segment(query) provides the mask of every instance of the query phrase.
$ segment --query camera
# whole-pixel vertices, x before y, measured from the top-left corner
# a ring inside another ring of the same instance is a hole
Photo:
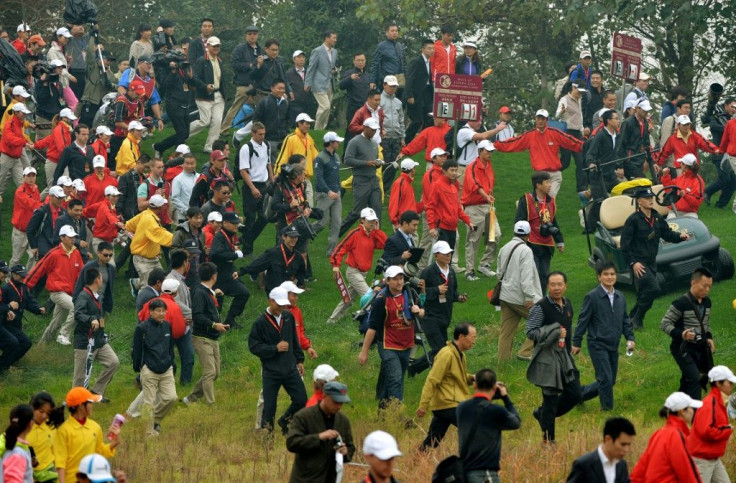
[[[405,282],[405,286],[408,286],[418,291],[422,290],[421,289],[421,280],[417,276],[419,269],[416,263],[406,262],[403,267],[404,273]]]
[[[549,223],[544,223],[540,225],[540,234],[545,237],[548,236],[557,236],[560,232],[559,228],[554,225],[555,224]]]
[[[154,64],[161,67],[168,66],[171,62],[175,62],[178,65],[183,68],[188,68],[187,56],[183,52],[177,51],[169,51],[165,52],[159,51],[151,55]]]
[[[54,69],[48,61],[38,61],[33,68],[32,74],[34,78],[40,79],[42,75],[46,74],[47,75],[51,75]]]
[[[333,447],[336,451],[345,446],[345,445],[342,438],[338,435],[335,441],[335,443]]]

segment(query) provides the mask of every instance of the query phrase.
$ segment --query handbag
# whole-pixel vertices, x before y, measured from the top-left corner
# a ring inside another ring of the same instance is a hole
[[[499,278],[497,283],[494,288],[491,296],[489,300],[490,304],[496,306],[500,306],[500,294],[502,286],[502,282],[503,274]],[[509,264],[514,252],[518,247],[524,243],[522,242],[513,247],[506,262],[502,273],[505,274]]]

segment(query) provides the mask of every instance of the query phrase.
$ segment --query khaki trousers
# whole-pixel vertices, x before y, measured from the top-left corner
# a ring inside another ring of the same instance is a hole
[[[346,282],[349,294],[350,294],[351,302],[346,304],[343,300],[338,304],[326,323],[334,323],[338,321],[350,312],[353,302],[358,301],[366,293],[370,290],[370,288],[365,279],[365,272],[362,272],[355,268],[348,266],[346,270]]]
[[[499,363],[511,359],[511,351],[516,330],[522,317],[526,319],[529,315],[529,310],[523,305],[510,304],[502,300],[500,305],[501,309],[501,324],[498,345],[498,359]],[[534,342],[527,338],[518,353],[519,356],[526,357],[531,357],[534,346]]]
[[[29,245],[26,233],[21,231],[14,227],[13,227],[11,236],[12,254],[9,264],[11,267],[16,264],[21,263],[24,251],[28,254],[28,262],[26,267],[29,271],[34,263],[34,257]]]
[[[730,483],[730,479],[722,462],[721,459],[708,460],[692,457],[699,471],[703,483]]]
[[[156,268],[163,269],[159,257],[151,259],[137,255],[133,255],[133,263],[138,275],[139,280],[137,289],[140,289],[148,284],[148,278],[151,272]]]
[[[220,374],[220,350],[218,341],[196,336],[192,338],[192,344],[202,366],[202,376],[196,383],[191,393],[187,398],[191,402],[197,401],[203,397],[208,404],[212,404],[215,402],[214,383]]]
[[[50,292],[50,299],[54,302],[55,306],[53,313],[51,322],[43,332],[41,342],[47,342],[52,340],[57,329],[61,326],[60,334],[71,340],[74,323],[74,306],[72,296],[64,292]]]
[[[418,267],[420,271],[427,267],[434,258],[430,251],[433,245],[437,240],[437,238],[431,238],[430,231],[426,216],[426,212],[422,212],[421,217],[422,231],[419,244],[419,248],[424,248],[425,250],[418,264]],[[455,269],[458,265],[459,259],[458,241],[452,256],[451,263]],[[455,237],[459,240],[459,236]]]
[[[252,89],[252,85],[247,86],[237,86],[235,96],[232,104],[225,116],[222,122],[221,128],[221,132],[230,129],[232,122],[237,114],[244,104],[247,98],[246,93],[248,90]]]
[[[208,128],[208,135],[204,145],[204,152],[212,152],[212,143],[219,138],[225,104],[224,97],[217,91],[214,95],[214,101],[195,100],[199,111],[199,119],[190,123],[190,129],[189,140],[191,138],[206,128]]]
[[[551,189],[549,195],[554,198],[556,198],[559,191],[561,187],[562,179],[562,175],[560,171],[549,171],[551,184]]]
[[[104,394],[106,388],[111,381],[119,366],[119,360],[116,354],[109,344],[106,344],[101,347],[93,351],[93,359],[101,364],[104,369],[97,379],[94,385],[90,390],[100,395]],[[74,364],[73,387],[83,386],[86,367],[87,349],[74,349]]]
[[[471,221],[478,228],[474,231],[468,229],[467,233],[465,246],[466,268],[466,273],[475,269],[475,262],[477,251],[483,237],[485,248],[481,257],[480,266],[490,266],[495,258],[498,242],[501,236],[501,230],[496,216],[495,225],[496,242],[487,242],[485,233],[490,205],[485,203],[484,205],[471,205],[464,208],[465,213],[470,217]]]
[[[314,92],[313,94],[318,105],[318,108],[316,112],[314,130],[322,130],[326,128],[329,118],[333,93],[330,87],[327,92]]]
[[[22,172],[25,167],[23,157],[17,158],[11,157],[4,153],[0,153],[0,195],[4,194],[11,180],[11,178],[17,188],[22,184],[23,180]]]
[[[176,391],[175,380],[172,366],[164,374],[158,374],[150,370],[145,364],[141,370],[141,380],[144,408],[148,411],[148,407],[152,408],[153,414],[153,423],[159,423],[171,409],[178,399]]]

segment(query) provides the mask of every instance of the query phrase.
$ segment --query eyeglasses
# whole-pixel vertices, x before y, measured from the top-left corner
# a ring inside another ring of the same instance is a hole
[[[113,254],[111,253],[100,253],[98,254],[102,257],[108,258],[111,258]]]

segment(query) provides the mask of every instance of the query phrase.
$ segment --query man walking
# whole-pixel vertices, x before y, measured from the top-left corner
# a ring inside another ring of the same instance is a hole
[[[224,323],[234,329],[243,328],[236,320],[243,312],[249,298],[250,294],[244,283],[239,278],[239,272],[235,269],[234,262],[244,256],[238,245],[237,233],[241,221],[235,212],[225,212],[223,216],[222,229],[214,236],[209,255],[209,259],[217,265],[218,273],[218,280],[215,287],[224,294],[232,297],[231,305]]]
[[[383,159],[389,163],[393,162],[399,158],[400,150],[406,145],[405,140],[405,127],[403,107],[402,103],[398,96],[399,83],[396,77],[392,75],[389,75],[384,78],[380,104],[384,117],[383,127],[386,134],[382,136],[381,145],[383,152]],[[385,169],[383,172],[383,184],[384,192],[389,193],[396,173],[396,169]]]
[[[243,249],[244,255],[252,254],[254,243],[267,224],[264,201],[269,183],[273,183],[274,177],[273,170],[270,160],[270,151],[269,146],[265,139],[266,133],[265,126],[259,122],[254,122],[251,131],[251,140],[240,148],[238,159],[240,173],[244,183],[242,192],[243,198],[244,231],[243,242]]]
[[[356,52],[353,56],[353,68],[345,72],[340,80],[340,89],[344,90],[347,101],[347,108],[345,112],[346,125],[349,126],[356,111],[362,107],[370,89],[371,77],[365,70],[366,59],[364,52]],[[345,146],[354,136],[349,129],[345,129]]]
[[[332,131],[325,133],[323,140],[324,149],[317,156],[314,161],[314,188],[316,192],[315,200],[317,208],[322,211],[323,215],[321,219],[317,221],[311,226],[317,234],[328,225],[328,221],[330,225],[328,236],[327,256],[331,255],[338,243],[340,228],[342,220],[342,202],[340,194],[340,159],[337,151],[340,144],[344,139]]]
[[[603,431],[603,441],[596,450],[579,457],[573,462],[572,469],[567,478],[567,483],[629,483],[629,473],[625,457],[631,450],[636,432],[633,424],[627,419],[621,417],[609,418],[605,423]]]
[[[337,71],[336,67],[338,55],[338,51],[334,48],[337,42],[337,34],[331,31],[326,31],[323,35],[323,44],[311,51],[305,82],[304,80],[304,90],[313,93],[318,105],[315,127],[316,130],[322,130],[326,128],[329,118],[332,99],[334,92],[334,80],[333,76]]]
[[[131,287],[135,291],[141,288],[148,278],[148,274],[155,268],[162,269],[160,259],[161,247],[170,247],[173,239],[173,234],[161,225],[160,217],[164,206],[169,202],[159,194],[154,194],[148,201],[148,208],[126,222],[126,230],[134,232],[134,236],[130,243],[130,249],[133,256],[133,262],[139,278],[130,280]]]
[[[24,252],[28,253],[29,266],[33,265],[33,254],[30,249],[27,234],[27,227],[34,211],[42,205],[38,188],[36,184],[36,170],[32,167],[26,167],[23,171],[23,183],[17,187],[14,195],[13,208],[11,223],[13,226],[11,239],[12,251],[10,262],[11,267],[21,262]]]
[[[224,86],[222,78],[222,72],[221,61],[219,56],[221,45],[219,38],[212,36],[207,39],[206,44],[207,53],[196,61],[193,66],[194,81],[197,85],[196,94],[196,101],[199,112],[199,120],[192,122],[190,126],[189,138],[197,134],[207,127],[209,132],[204,147],[204,153],[211,153],[213,149],[212,144],[218,139],[225,105]]]

